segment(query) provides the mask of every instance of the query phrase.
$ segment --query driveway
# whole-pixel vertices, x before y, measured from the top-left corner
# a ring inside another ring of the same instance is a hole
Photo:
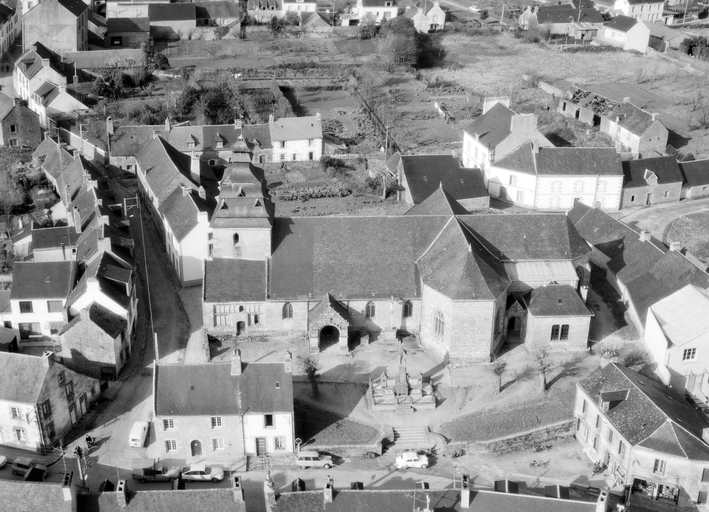
[[[667,243],[666,237],[672,222],[683,215],[688,215],[703,212],[709,212],[709,198],[704,199],[692,200],[686,200],[675,203],[668,203],[641,208],[627,213],[622,211],[620,212],[620,216],[614,216],[625,223],[640,229],[646,229],[657,239]]]

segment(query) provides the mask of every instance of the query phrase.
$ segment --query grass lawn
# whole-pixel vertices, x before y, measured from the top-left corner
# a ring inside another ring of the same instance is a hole
[[[676,220],[671,225],[667,236],[668,242],[677,241],[691,253],[707,265],[709,266],[709,213],[699,213],[682,217]]]
[[[302,439],[304,445],[310,442],[319,445],[349,445],[364,444],[374,442],[378,436],[378,432],[375,428],[343,418],[333,413],[310,407],[295,399],[295,436]]]

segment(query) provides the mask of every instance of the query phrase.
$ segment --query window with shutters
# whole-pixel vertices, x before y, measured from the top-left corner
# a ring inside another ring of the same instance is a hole
[[[612,443],[613,439],[613,435],[614,435],[613,431],[609,429],[608,431],[607,438],[609,443]]]
[[[52,411],[51,404],[49,400],[46,400],[46,401],[42,403],[40,407],[43,417],[46,418],[50,417],[52,415]]]
[[[666,461],[665,461],[661,459],[655,459],[654,463],[653,472],[653,473],[658,474],[664,475],[665,473],[666,465]]]
[[[213,451],[223,450],[224,448],[224,439],[222,438],[213,438],[212,441]]]
[[[596,418],[596,428],[598,429],[600,427],[601,423],[601,417],[599,414]]]
[[[621,458],[624,458],[626,450],[626,447],[623,441],[619,441],[618,453]]]
[[[701,504],[703,505],[707,504],[707,501],[709,494],[707,491],[699,491],[697,500],[697,504]]]

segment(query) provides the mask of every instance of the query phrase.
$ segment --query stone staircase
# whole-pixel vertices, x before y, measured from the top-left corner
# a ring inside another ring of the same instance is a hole
[[[394,440],[394,444],[397,449],[409,449],[407,448],[418,449],[425,448],[432,444],[428,437],[428,429],[424,427],[417,427],[415,428],[393,428]]]

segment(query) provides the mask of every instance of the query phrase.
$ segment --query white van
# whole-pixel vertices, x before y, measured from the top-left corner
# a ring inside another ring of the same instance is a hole
[[[148,433],[149,423],[144,421],[136,421],[131,429],[129,436],[129,446],[134,447],[143,447]]]

